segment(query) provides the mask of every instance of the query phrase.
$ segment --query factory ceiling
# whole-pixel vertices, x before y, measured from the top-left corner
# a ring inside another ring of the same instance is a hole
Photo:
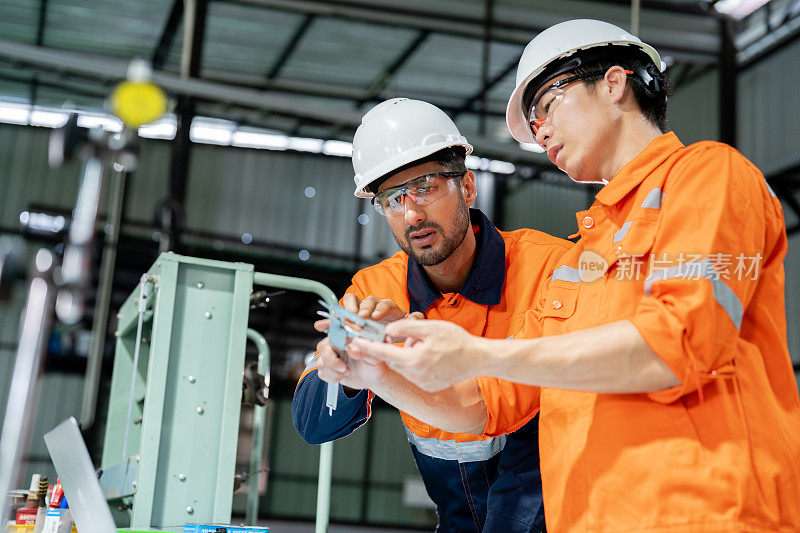
[[[0,4],[0,99],[57,107],[67,100],[81,108],[100,109],[114,84],[124,76],[126,63],[135,56],[151,60],[158,80],[171,95],[193,97],[195,113],[300,136],[348,140],[366,109],[384,99],[401,96],[427,100],[453,116],[462,132],[495,157],[516,149],[504,125],[505,102],[514,86],[516,65],[525,44],[543,28],[565,19],[585,17],[599,18],[627,28],[638,26],[638,35],[660,51],[677,88],[724,63],[726,20],[711,1],[685,0],[642,0],[638,9],[625,0],[563,0],[551,3],[538,0],[243,0],[7,0]],[[775,0],[735,23],[735,49],[741,56],[747,47],[775,29],[797,21],[797,2]]]

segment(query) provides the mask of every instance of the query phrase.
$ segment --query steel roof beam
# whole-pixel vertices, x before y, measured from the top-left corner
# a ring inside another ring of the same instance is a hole
[[[304,19],[297,27],[286,45],[282,51],[279,57],[273,65],[266,77],[269,81],[277,78],[283,68],[291,55],[295,50],[316,16],[312,14],[307,14]]]
[[[285,95],[267,91],[297,95],[329,97],[348,100],[364,100],[367,95],[362,91],[346,87],[327,86],[295,80],[278,79],[266,83],[260,76],[250,78],[223,76],[210,76],[183,84],[178,84],[179,77],[163,72],[154,72],[155,79],[167,89],[178,95],[182,90],[190,90],[199,97],[211,101],[226,102],[221,93],[233,96],[237,101],[227,102],[237,104],[239,95],[244,103],[247,98],[255,98],[261,102],[258,107],[245,102],[244,107],[250,108],[259,107],[263,111],[295,115],[302,115],[308,119],[318,118],[323,122],[331,124],[336,123],[328,117],[329,109],[321,106],[311,110],[286,108],[282,102]],[[125,78],[127,65],[125,61],[76,52],[40,47],[8,40],[0,39],[0,61],[16,69],[23,66],[72,78],[77,81],[87,79],[99,84],[110,85]],[[447,103],[445,95],[432,95],[428,93],[415,93],[411,91],[407,96],[430,101],[448,113],[456,113],[460,109],[457,99]],[[504,110],[489,111],[489,116],[504,117]],[[361,122],[358,112],[354,110],[354,116],[359,116],[357,124]],[[211,97],[203,97],[208,92],[214,93]]]
[[[48,0],[40,0],[37,27],[36,46],[43,46],[46,23]],[[37,76],[34,75],[29,88],[29,101],[31,106],[35,105],[38,89],[39,82],[38,81]]]
[[[383,70],[370,84],[364,96],[358,99],[357,106],[359,106],[366,102],[374,100],[391,80],[394,75],[411,57],[418,48],[427,38],[432,33],[428,30],[421,30],[418,34],[398,56],[395,61]]]
[[[785,17],[780,26],[746,47],[737,53],[737,60],[739,72],[747,69],[796,41],[800,36],[800,9],[792,16]]]
[[[39,7],[39,11],[37,23],[37,31],[36,44],[41,47],[44,43],[44,37],[46,25],[47,12],[48,0],[40,0]]]
[[[380,93],[391,80],[393,76],[411,57],[416,50],[431,33],[427,30],[421,30],[418,34],[397,57],[394,62],[384,69],[370,84],[365,94],[354,102],[356,108],[360,109],[363,104],[377,100]],[[331,135],[334,139],[339,136],[341,127],[331,129]]]
[[[72,94],[96,98],[103,100],[108,96],[108,90],[93,84],[82,85],[71,82],[56,74],[48,72],[39,72],[37,79],[37,83],[41,86],[63,89]],[[31,83],[34,81],[29,77],[14,71],[0,71],[0,79],[4,79],[16,82],[27,83]]]
[[[301,97],[237,87],[191,78],[185,79],[169,73],[155,72],[152,80],[170,94],[187,96],[207,101],[222,103],[259,111],[268,111],[297,117],[301,119],[355,130],[361,121],[362,114],[359,110],[339,109],[311,104]],[[22,65],[34,65],[51,71],[72,73],[99,80],[117,81],[125,78],[127,70],[127,61],[94,56],[0,39],[0,57]],[[488,137],[470,136],[478,155],[531,165],[547,165],[546,155],[522,151],[515,143],[502,142]]]
[[[483,17],[473,17],[448,12],[445,17],[433,11],[422,11],[364,1],[344,0],[226,0],[231,3],[269,8],[298,13],[302,13],[362,21],[396,27],[404,27],[469,38],[483,39],[485,31]],[[528,43],[534,34],[541,32],[546,27],[501,21],[495,21],[493,25],[494,42],[524,45]],[[650,43],[666,55],[670,55],[687,60],[692,59],[696,62],[704,63],[715,62],[718,50],[671,44],[667,42],[652,41]]]
[[[205,39],[205,32],[207,20],[207,10],[209,0],[184,0],[184,17],[187,27],[184,28],[184,36],[183,49],[181,61],[181,72],[184,77],[200,78],[201,70],[200,64],[202,59],[202,52]]]
[[[330,123],[360,123],[360,114],[356,111],[348,112],[321,107],[313,107],[304,102],[300,106],[298,98],[196,79],[183,79],[179,76],[161,71],[153,73],[153,80],[171,94],[191,96],[206,100],[240,105],[244,107],[285,113],[288,109],[295,115],[321,120]],[[127,61],[32,45],[0,38],[0,56],[18,65],[31,65],[54,72],[64,72],[111,83],[125,79],[127,70]]]
[[[179,25],[183,17],[183,0],[173,0],[173,2],[156,46],[151,57],[151,63],[154,70],[158,70],[165,64],[168,57],[169,50],[174,40]]]
[[[674,65],[672,69],[667,73],[671,80],[672,80],[674,89],[678,88],[684,84],[688,78],[693,66],[691,63],[683,63],[679,65]],[[672,70],[678,71],[673,75]]]
[[[171,146],[169,185],[169,202],[161,204],[166,207],[159,215],[163,223],[162,231],[164,236],[159,245],[160,251],[179,250],[183,221],[181,216],[185,202],[192,145],[190,138],[191,124],[196,112],[196,97],[183,94],[178,97],[175,111],[177,118],[177,128],[175,138]],[[185,0],[183,4],[184,10],[184,35],[181,65],[181,74],[183,79],[194,79],[200,77],[203,46],[207,21],[208,0]]]
[[[699,0],[696,5],[674,2],[665,2],[649,0],[641,0],[641,8],[651,11],[658,11],[668,13],[689,15],[711,17],[716,17],[719,13],[710,8],[706,9]],[[631,4],[630,0],[605,0],[606,3],[619,5],[630,6]]]
[[[734,39],[735,35],[735,21],[728,17],[720,17],[719,22],[722,41],[722,48],[720,52],[718,85],[719,101],[719,140],[733,147],[737,147],[737,94],[738,90],[737,77],[736,50]]]
[[[370,98],[366,92],[349,87],[330,85],[326,85],[298,80],[277,79],[270,82],[265,82],[260,78],[249,78],[217,74],[204,76],[204,80],[226,84],[232,84],[238,87],[269,91],[274,91],[300,95],[357,101],[363,103],[377,102],[381,100],[378,96]],[[462,112],[460,98],[448,96],[450,95],[425,92],[417,92],[406,90],[404,96],[428,101],[450,114],[454,115]],[[488,116],[504,116],[504,108],[487,111]],[[471,109],[466,112],[477,113],[477,111]]]
[[[491,43],[494,15],[494,0],[485,0],[484,25],[484,32],[482,44],[481,65],[481,81],[482,93],[480,99],[481,102],[478,126],[478,130],[481,135],[486,135],[486,122],[488,107],[488,103],[486,97],[490,81],[489,76],[491,65]]]
[[[467,98],[461,108],[457,110],[453,113],[452,118],[454,121],[461,113],[472,111],[475,103],[479,100],[483,99],[485,95],[508,75],[516,69],[521,58],[521,55],[507,64],[505,68],[492,78],[477,92]]]

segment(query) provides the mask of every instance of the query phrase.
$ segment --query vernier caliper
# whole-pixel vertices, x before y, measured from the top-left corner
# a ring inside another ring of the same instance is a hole
[[[346,362],[347,345],[350,339],[358,337],[379,342],[384,342],[386,336],[385,325],[380,322],[363,318],[339,305],[330,305],[320,299],[319,303],[328,311],[317,311],[318,314],[331,320],[328,330],[328,337],[330,344],[338,350]],[[328,383],[327,389],[326,405],[329,409],[330,416],[337,406],[339,384]],[[360,331],[353,329],[346,321],[361,327]]]

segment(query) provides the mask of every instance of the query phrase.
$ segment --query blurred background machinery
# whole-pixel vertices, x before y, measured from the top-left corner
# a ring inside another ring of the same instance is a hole
[[[111,137],[125,128],[108,96],[127,75],[131,59],[139,57],[152,64],[152,79],[168,95],[164,118],[131,130],[137,134],[137,168],[114,168],[100,194],[82,320],[56,320],[46,341],[47,354],[27,468],[53,476],[41,435],[69,415],[79,417],[95,463],[101,464],[119,324],[116,315],[160,254],[167,251],[207,260],[252,264],[255,270],[316,280],[341,295],[354,271],[397,250],[389,231],[367,203],[352,197],[351,139],[362,114],[377,102],[400,95],[427,100],[448,112],[476,150],[467,163],[478,175],[479,207],[502,229],[532,226],[562,237],[575,232],[573,212],[586,208],[596,189],[575,186],[532,147],[511,143],[502,118],[521,50],[536,32],[558,21],[578,17],[599,18],[630,29],[660,49],[677,90],[670,105],[670,125],[685,143],[714,138],[734,145],[759,167],[783,202],[790,242],[786,262],[788,336],[796,372],[800,370],[800,209],[796,190],[800,187],[800,102],[793,93],[800,82],[800,0],[563,0],[557,3],[534,0],[143,0],[6,0],[0,4],[0,234],[0,257],[6,258],[0,279],[0,398],[8,397],[21,310],[29,287],[21,281],[43,246],[60,257],[73,217],[82,165],[76,158],[53,170],[46,165],[50,134],[75,114],[78,127],[100,127]],[[269,472],[250,467],[254,418],[261,406],[241,406],[236,470],[257,477],[259,519],[307,528],[316,512],[319,449],[303,443],[290,425],[290,400],[297,378],[320,336],[311,328],[318,308],[315,295],[291,292],[272,296],[268,305],[250,310],[245,326],[264,335],[271,357],[263,455]],[[334,447],[330,520],[347,531],[360,527],[429,528],[436,521],[415,469],[397,413],[376,402],[372,422]],[[251,483],[242,483],[232,502],[233,516],[245,517]],[[258,362],[257,342],[247,343],[243,366]]]

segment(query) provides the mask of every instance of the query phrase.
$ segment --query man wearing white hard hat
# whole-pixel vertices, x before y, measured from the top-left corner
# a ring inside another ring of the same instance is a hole
[[[800,401],[786,342],[783,259],[788,245],[781,206],[760,172],[733,148],[713,141],[684,146],[665,125],[669,84],[657,51],[616,26],[595,20],[573,20],[556,25],[539,34],[524,50],[507,113],[508,126],[517,141],[540,143],[551,161],[577,182],[604,183],[592,207],[577,214],[580,241],[564,255],[523,329],[511,340],[492,340],[475,337],[452,323],[400,320],[387,326],[388,335],[411,338],[406,348],[356,339],[350,356],[379,358],[427,390],[438,390],[477,375],[489,375],[540,387],[540,453],[547,526],[550,531],[642,531],[655,532],[756,531],[800,531]],[[494,435],[480,427],[483,408],[491,419],[495,405],[469,406],[446,423],[457,430]],[[524,408],[504,413],[510,423],[526,415]]]
[[[370,198],[377,211],[384,215],[402,251],[376,265],[358,271],[340,303],[363,317],[378,320],[401,318],[408,313],[452,322],[481,337],[505,339],[523,326],[525,316],[558,259],[572,244],[534,230],[498,231],[478,209],[471,209],[477,193],[474,175],[465,167],[465,157],[473,150],[447,115],[431,104],[409,99],[390,99],[365,114],[352,142],[357,197]],[[326,338],[318,344],[318,353],[300,379],[293,402],[293,422],[300,435],[309,443],[319,443],[346,436],[369,420],[373,396],[377,395],[400,410],[412,452],[430,497],[436,505],[440,532],[502,531],[506,533],[542,531],[544,527],[538,453],[537,389],[490,378],[473,379],[440,394],[426,393],[382,364],[340,359]],[[524,401],[529,413],[511,423],[501,415],[484,424],[492,432],[497,425],[509,430],[510,435],[485,436],[453,432],[437,422],[463,410],[454,397],[471,405],[493,404],[498,412]],[[337,409],[331,415],[325,407],[325,383],[340,383]],[[435,413],[426,424],[415,417],[416,413],[428,413],[432,407]],[[315,326],[324,331],[328,322],[322,321]]]

